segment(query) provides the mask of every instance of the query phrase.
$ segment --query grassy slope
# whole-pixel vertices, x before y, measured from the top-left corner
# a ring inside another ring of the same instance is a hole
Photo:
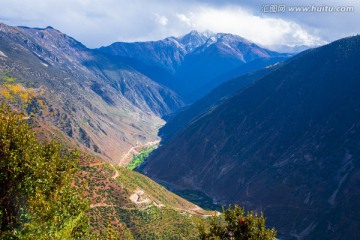
[[[196,239],[198,234],[196,226],[198,218],[211,215],[211,213],[205,211],[195,205],[165,189],[165,188],[144,175],[127,169],[123,167],[114,166],[104,162],[96,156],[91,156],[84,154],[80,159],[81,171],[79,171],[76,180],[75,185],[85,187],[85,196],[91,201],[91,209],[89,213],[91,227],[96,239],[132,239]],[[36,130],[41,141],[48,141],[52,139],[63,142],[67,148],[74,148],[74,142],[65,135],[59,135],[56,127],[41,124],[35,119],[33,119],[33,125]],[[147,202],[135,204],[130,198],[135,193],[140,190],[144,192],[140,200],[148,200]]]
[[[122,234],[130,234],[136,239],[196,239],[198,233],[196,227],[197,218],[207,214],[206,212],[189,202],[168,191],[163,187],[141,174],[134,172],[122,167],[115,167],[111,165],[100,162],[96,162],[96,159],[88,160],[82,162],[82,170],[78,177],[77,184],[81,185],[86,187],[86,196],[91,200],[91,225],[94,232],[106,238],[108,233],[107,232],[109,228],[115,229]],[[138,190],[145,192],[140,196],[136,196],[140,199],[140,203],[134,203],[131,199],[131,195],[135,195]]]
[[[89,213],[91,226],[95,239],[196,239],[198,234],[196,226],[197,218],[210,214],[191,203],[166,190],[166,189],[142,174],[127,169],[122,167],[116,167],[103,162],[94,152],[92,157],[85,153],[81,158],[81,170],[76,177],[75,185],[85,187],[84,195],[89,198],[91,205],[91,209]],[[42,108],[32,116],[29,116],[28,121],[37,134],[39,141],[46,142],[51,140],[55,140],[63,144],[64,148],[78,148],[78,144],[67,136],[59,129],[53,125],[36,117],[37,114],[48,115],[46,108]],[[10,101],[14,108],[20,111],[26,108],[21,99],[19,102]],[[135,195],[141,190],[142,195]],[[139,202],[134,201],[134,195],[135,199],[139,198]]]

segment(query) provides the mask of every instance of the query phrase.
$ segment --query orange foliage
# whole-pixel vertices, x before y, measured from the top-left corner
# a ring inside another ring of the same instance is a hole
[[[28,89],[24,87],[20,84],[12,85],[14,84],[7,84],[9,83],[0,85],[0,98],[11,101],[9,102],[12,103],[16,103],[20,105],[22,107],[27,107],[27,106],[31,101],[37,97],[36,90],[31,88],[28,88]],[[40,106],[44,106],[44,102],[41,102]]]

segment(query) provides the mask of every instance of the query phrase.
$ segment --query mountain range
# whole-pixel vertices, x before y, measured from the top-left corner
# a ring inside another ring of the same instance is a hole
[[[270,224],[278,229],[280,239],[356,239],[360,236],[359,227],[360,215],[358,210],[360,195],[359,187],[360,179],[360,147],[360,98],[359,66],[360,52],[360,36],[355,36],[336,41],[330,44],[303,52],[265,74],[258,72],[250,84],[222,99],[221,95],[216,99],[216,89],[209,95],[171,119],[163,131],[166,137],[161,146],[151,155],[142,169],[143,173],[175,190],[195,190],[206,194],[221,204],[238,204],[247,208],[264,211]],[[231,81],[238,86],[236,82],[250,75]]]
[[[263,48],[243,38],[236,35],[221,33],[216,34],[209,32],[199,33],[201,32],[193,31],[181,37],[171,37],[158,41],[128,43],[118,42],[106,47],[99,48],[99,51],[115,56],[134,58],[151,66],[161,68],[160,74],[167,73],[168,79],[163,79],[160,83],[170,88],[181,95],[186,102],[190,103],[202,97],[214,88],[232,77],[238,76],[247,72],[256,70],[286,59],[292,54],[277,53]],[[231,71],[235,71],[232,75],[225,77],[221,76]],[[236,69],[242,67],[243,71],[239,70],[237,74]],[[150,70],[149,74],[155,75]]]
[[[158,129],[166,122],[162,119],[182,108],[192,100],[186,97],[193,89],[200,88],[203,93],[207,93],[207,86],[201,87],[206,76],[198,77],[199,81],[191,82],[190,77],[195,70],[190,68],[197,64],[203,73],[206,74],[206,58],[214,58],[213,67],[219,69],[217,75],[256,59],[268,63],[285,59],[288,55],[275,53],[257,46],[235,35],[192,32],[179,38],[173,37],[153,42],[131,43],[117,43],[98,49],[90,49],[74,39],[51,27],[43,28],[13,27],[0,23],[0,71],[2,75],[2,91],[14,93],[12,89],[20,88],[27,94],[32,91],[43,104],[40,108],[37,103],[26,104],[25,111],[40,116],[44,123],[39,125],[52,129],[55,127],[70,137],[84,150],[116,164],[129,162],[133,156],[144,147],[157,144],[160,139],[157,135]],[[220,77],[218,81],[214,80],[213,88],[226,79]],[[14,79],[8,83],[3,79]],[[254,65],[253,69],[257,69],[260,65]],[[228,66],[229,61],[233,63]]]
[[[180,97],[173,91],[158,84],[120,61],[115,62],[104,56],[87,48],[77,41],[50,27],[43,29],[36,29],[21,27],[11,27],[1,23],[0,28],[0,70],[3,76],[11,76],[12,83],[3,82],[2,87],[5,90],[18,85],[26,91],[33,90],[44,103],[41,111],[35,106],[27,106],[27,112],[35,111],[44,120],[55,126],[77,141],[80,146],[91,152],[100,154],[103,158],[117,163],[127,161],[124,157],[127,150],[134,146],[148,143],[157,140],[157,129],[164,123],[160,115],[170,113],[184,104]]]
[[[88,48],[78,41],[51,27],[43,28],[13,27],[0,23],[0,100],[9,103],[15,111],[25,111],[25,118],[42,141],[58,140],[67,148],[77,148],[93,156],[81,161],[81,170],[75,184],[86,186],[85,196],[90,199],[91,226],[101,235],[107,224],[120,228],[137,239],[151,238],[168,239],[196,238],[193,216],[208,217],[210,213],[162,188],[159,183],[202,206],[211,208],[215,205],[238,204],[247,210],[264,211],[270,225],[278,229],[280,239],[356,239],[360,235],[358,206],[360,197],[359,143],[360,119],[359,78],[360,36],[349,37],[315,49],[310,49],[296,55],[271,51],[234,34],[193,31],[185,35],[154,41],[126,43],[119,42],[95,49]],[[143,150],[160,145],[137,170],[158,182],[158,184],[143,175],[114,165],[126,165]]]

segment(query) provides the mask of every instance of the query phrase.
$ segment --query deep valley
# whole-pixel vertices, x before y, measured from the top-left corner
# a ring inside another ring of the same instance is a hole
[[[117,42],[97,48],[89,48],[77,40],[52,27],[41,28],[17,27],[0,23],[0,145],[1,173],[0,238],[5,239],[230,239],[287,239],[359,239],[360,231],[360,35],[352,36],[311,48],[297,45],[287,48],[289,53],[277,52],[235,34],[195,30],[179,36],[169,36],[156,41]]]

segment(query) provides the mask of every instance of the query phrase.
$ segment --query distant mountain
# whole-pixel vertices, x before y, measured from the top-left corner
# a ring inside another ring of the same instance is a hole
[[[357,210],[360,202],[359,186],[360,182],[360,93],[360,35],[337,41],[322,47],[306,51],[239,92],[227,100],[196,118],[151,155],[143,172],[154,179],[169,184],[172,188],[197,190],[205,193],[220,203],[237,203],[249,209],[264,210],[270,224],[277,228],[281,239],[357,239],[360,235],[360,214]]]
[[[180,43],[186,51],[188,53],[189,53],[193,51],[197,48],[201,46],[205,43],[206,43],[208,39],[214,36],[214,33],[210,32],[211,31],[203,32],[199,32],[194,30],[189,33],[179,37],[170,37]]]
[[[320,46],[321,45],[310,47],[306,45],[299,45],[291,46],[279,44],[274,44],[276,45],[272,45],[272,49],[273,51],[289,53],[299,53],[306,50],[310,48],[312,48]],[[326,42],[322,43],[325,44],[325,43]]]
[[[133,58],[139,60],[144,63],[150,65],[161,67],[171,73],[175,72],[181,64],[185,55],[186,55],[186,51],[180,43],[174,38],[167,38],[161,41],[139,42],[132,43],[124,42],[118,42],[114,43],[107,47],[103,47],[99,49],[99,51],[113,55],[117,56]]]
[[[193,31],[181,37],[170,37],[158,41],[127,43],[118,42],[106,47],[100,48],[99,51],[110,55],[132,58],[144,63],[144,64],[160,68],[164,71],[168,72],[168,81],[163,79],[160,83],[174,90],[182,96],[189,102],[191,102],[203,96],[215,87],[227,80],[219,77],[229,71],[234,70],[244,64],[248,63],[247,69],[256,70],[261,68],[274,58],[272,62],[284,60],[290,56],[289,54],[282,54],[262,48],[253,43],[236,35],[220,33],[216,34],[208,32],[202,33]],[[257,60],[256,64],[251,67],[251,62]],[[262,59],[267,63],[261,64]],[[245,67],[243,73],[247,73]]]
[[[219,86],[219,83],[225,83],[231,79],[248,74],[249,73],[253,73],[257,71],[263,71],[261,70],[272,68],[272,66],[276,66],[289,59],[289,55],[284,56],[266,58],[257,59],[241,65],[225,73],[201,86],[196,90],[194,92],[195,95],[199,97],[202,96],[206,96],[210,90],[215,89]]]
[[[183,81],[181,83],[184,90],[193,94],[197,98],[201,97],[201,95],[195,95],[194,91],[198,89],[201,86],[208,90],[208,91],[225,81],[216,82],[211,89],[207,84],[213,79],[219,79],[220,76],[242,65],[255,60],[266,60],[273,57],[286,57],[289,55],[276,53],[260,47],[255,44],[250,42],[245,39],[235,35],[218,33],[212,36],[203,44],[190,53],[186,55],[181,68],[177,73],[177,77]]]
[[[139,147],[150,142],[158,141],[157,130],[164,122],[161,117],[169,114],[183,106],[184,104],[180,97],[172,90],[155,82],[140,72],[128,65],[124,60],[111,58],[97,51],[89,49],[74,39],[50,27],[43,29],[20,27],[11,27],[0,23],[0,88],[5,94],[0,95],[1,99],[10,101],[14,100],[12,95],[20,91],[24,91],[22,98],[29,96],[30,90],[41,99],[43,106],[24,104],[25,110],[40,117],[60,129],[88,151],[98,153],[108,160],[116,162],[124,162],[129,161],[128,150],[135,146]]]

